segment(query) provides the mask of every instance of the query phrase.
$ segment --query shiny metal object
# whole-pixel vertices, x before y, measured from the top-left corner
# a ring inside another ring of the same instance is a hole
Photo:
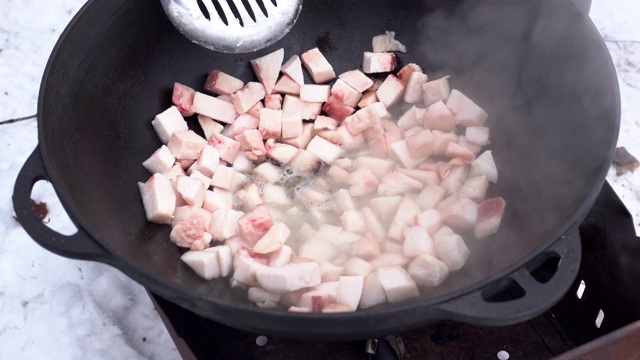
[[[302,0],[161,0],[162,5],[169,19],[180,32],[195,43],[209,49],[226,53],[246,53],[255,51],[266,47],[281,39],[291,28],[296,22],[302,6]]]

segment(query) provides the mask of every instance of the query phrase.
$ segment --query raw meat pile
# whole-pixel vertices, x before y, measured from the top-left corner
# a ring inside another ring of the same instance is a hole
[[[231,276],[231,286],[248,288],[248,298],[261,307],[287,306],[291,312],[331,312],[354,311],[385,303],[396,303],[419,295],[419,290],[440,285],[451,271],[461,269],[470,254],[464,239],[454,231],[473,233],[477,239],[496,233],[506,204],[502,198],[484,199],[489,185],[499,179],[491,151],[481,151],[489,142],[489,130],[484,124],[488,114],[458,90],[450,90],[448,77],[430,80],[417,64],[408,64],[396,72],[396,55],[388,50],[403,50],[390,32],[382,42],[373,40],[377,52],[364,52],[362,68],[336,75],[331,65],[317,47],[284,62],[283,48],[250,62],[259,82],[245,82],[219,70],[210,71],[204,87],[210,96],[178,83],[174,84],[173,106],[158,115],[151,123],[164,144],[142,164],[154,175],[139,185],[148,221],[172,225],[170,241],[189,249],[181,259],[205,280]],[[189,129],[184,117],[197,114],[205,139]],[[304,84],[303,65],[315,83]],[[391,113],[401,114],[397,121]]]

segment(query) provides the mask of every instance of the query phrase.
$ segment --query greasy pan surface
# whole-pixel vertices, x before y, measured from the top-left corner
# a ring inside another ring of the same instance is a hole
[[[517,269],[550,245],[585,215],[602,185],[618,133],[619,103],[615,74],[607,50],[591,23],[567,1],[470,1],[466,2],[372,1],[307,1],[293,30],[274,46],[253,54],[233,55],[214,53],[189,42],[167,20],[158,1],[93,0],[76,18],[53,53],[43,81],[38,112],[40,149],[51,180],[70,215],[114,256],[108,262],[164,297],[209,318],[246,329],[290,335],[329,338],[363,337],[413,327],[438,318],[436,304],[484,285]],[[369,50],[371,37],[386,30],[393,30],[410,51],[399,56],[403,63],[417,62],[432,79],[450,73],[452,86],[466,93],[490,114],[491,145],[501,178],[493,191],[507,199],[507,212],[498,234],[482,241],[467,238],[472,254],[469,263],[438,288],[404,304],[333,316],[318,316],[259,309],[246,302],[244,292],[231,291],[227,279],[204,282],[178,260],[182,251],[168,241],[169,227],[146,223],[136,183],[150,176],[140,164],[160,145],[149,121],[169,105],[174,80],[201,90],[207,72],[216,67],[245,80],[255,79],[248,61],[283,46],[286,58],[318,45],[338,73],[361,66],[362,51]]]

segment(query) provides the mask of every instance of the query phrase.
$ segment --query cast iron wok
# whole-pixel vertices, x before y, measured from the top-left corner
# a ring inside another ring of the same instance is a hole
[[[591,22],[568,1],[394,1],[307,1],[293,30],[275,45],[252,54],[230,55],[211,52],[189,42],[169,23],[158,1],[91,0],[72,21],[53,51],[42,81],[38,110],[39,144],[19,174],[14,193],[14,206],[19,221],[40,245],[63,256],[99,261],[114,266],[159,295],[210,319],[245,330],[291,337],[336,340],[372,337],[410,329],[444,318],[486,325],[503,325],[527,320],[551,307],[562,296],[575,277],[580,262],[580,244],[576,226],[590,208],[603,183],[617,139],[620,110],[617,80],[607,49]],[[410,52],[398,55],[402,63],[417,62],[434,79],[450,73],[452,86],[466,93],[490,113],[491,146],[501,176],[493,191],[507,199],[507,212],[497,235],[483,240],[466,239],[473,253],[466,267],[452,275],[439,289],[423,290],[420,297],[407,302],[345,314],[295,314],[280,310],[262,310],[247,302],[245,292],[231,289],[228,279],[205,282],[178,260],[182,251],[168,241],[169,228],[146,222],[136,183],[149,177],[141,164],[160,144],[149,122],[169,105],[174,80],[201,90],[206,73],[215,67],[248,81],[255,78],[247,61],[283,46],[286,58],[318,45],[338,73],[360,66],[363,51],[370,50],[371,36],[393,29]],[[35,180],[49,179],[80,232],[67,238],[44,227],[30,209],[29,194]],[[544,263],[558,264],[551,276],[536,276],[535,268]],[[509,289],[512,296],[501,302],[500,290]]]

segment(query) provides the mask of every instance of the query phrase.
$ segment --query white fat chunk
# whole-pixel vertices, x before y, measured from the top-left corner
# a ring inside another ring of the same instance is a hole
[[[188,130],[188,125],[175,105],[168,108],[168,109],[157,115],[151,123],[163,144],[167,144],[174,131],[183,131]]]
[[[428,254],[423,254],[418,256],[408,264],[407,271],[417,284],[423,286],[432,287],[439,286],[447,277],[449,273],[449,269],[444,263],[433,256]]]
[[[258,270],[255,275],[258,283],[262,288],[270,292],[281,293],[293,291],[308,287],[315,286],[321,282],[321,273],[320,268],[317,262],[305,262],[303,263],[288,264],[281,267],[265,267]]]
[[[220,267],[219,267],[217,254],[212,252],[198,251],[187,251],[181,256],[181,260],[191,268],[199,276],[207,280],[211,280],[220,277]]]
[[[162,145],[159,149],[154,152],[149,158],[142,163],[142,164],[147,170],[153,174],[156,173],[164,173],[170,171],[174,164],[176,160],[171,152],[166,145]]]
[[[338,284],[336,300],[337,303],[348,305],[350,308],[355,309],[357,308],[361,298],[364,282],[364,276],[341,276],[339,279]]]
[[[419,292],[416,283],[407,272],[405,269],[399,266],[382,267],[378,269],[379,278],[388,300],[391,303],[397,303],[418,296]]]
[[[461,236],[455,234],[450,235],[440,236],[434,238],[434,246],[438,259],[445,263],[451,272],[452,271],[459,270],[466,262],[470,254],[469,250]]]

